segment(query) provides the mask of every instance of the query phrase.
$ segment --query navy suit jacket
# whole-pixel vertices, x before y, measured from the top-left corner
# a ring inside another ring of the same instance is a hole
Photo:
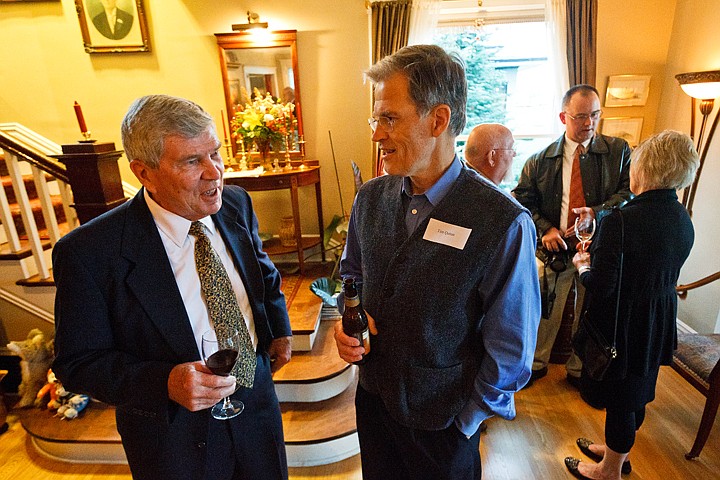
[[[165,478],[194,478],[203,472],[206,451],[200,447],[207,442],[209,411],[191,412],[168,398],[167,384],[169,373],[176,364],[201,360],[185,308],[159,233],[141,191],[133,199],[67,234],[53,248],[53,268],[57,291],[55,307],[56,327],[54,372],[68,391],[83,393],[115,406],[118,426],[133,474],[147,479],[160,474]],[[249,194],[239,187],[225,186],[221,210],[212,217],[225,242],[244,283],[253,312],[258,340],[258,354],[265,352],[273,339],[291,334],[284,296],[280,290],[280,274],[262,250]],[[278,408],[269,374],[250,391],[241,388],[235,396],[269,395],[262,405]],[[262,394],[259,385],[270,388]]]

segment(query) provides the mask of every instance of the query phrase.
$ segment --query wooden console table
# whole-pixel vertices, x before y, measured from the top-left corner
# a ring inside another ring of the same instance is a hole
[[[295,169],[290,171],[274,172],[268,171],[257,177],[239,177],[225,178],[225,183],[240,186],[249,191],[265,191],[286,189],[290,190],[296,241],[296,247],[286,247],[281,245],[279,239],[273,238],[263,244],[264,250],[270,255],[297,252],[300,272],[304,274],[304,250],[320,244],[322,253],[322,261],[325,262],[325,252],[321,244],[324,231],[322,208],[322,202],[319,166],[307,166],[303,169]],[[318,218],[319,235],[303,238],[301,230],[300,213],[298,194],[299,187],[314,185]]]

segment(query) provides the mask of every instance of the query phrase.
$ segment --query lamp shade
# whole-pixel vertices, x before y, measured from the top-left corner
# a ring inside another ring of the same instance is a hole
[[[716,71],[695,72],[679,74],[675,76],[681,87],[686,94],[694,98],[702,100],[720,98],[720,70],[714,70]]]

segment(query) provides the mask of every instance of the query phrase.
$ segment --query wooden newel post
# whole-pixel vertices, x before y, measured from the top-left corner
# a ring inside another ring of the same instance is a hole
[[[121,178],[117,161],[122,154],[122,150],[116,150],[113,142],[81,142],[62,145],[63,154],[54,156],[67,167],[67,174],[73,192],[74,204],[80,223],[83,224],[125,202]]]

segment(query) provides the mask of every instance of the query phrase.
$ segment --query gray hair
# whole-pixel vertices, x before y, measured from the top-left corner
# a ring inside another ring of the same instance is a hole
[[[449,54],[440,47],[435,45],[415,45],[402,48],[395,53],[385,57],[367,70],[365,74],[374,84],[386,80],[395,73],[401,73],[409,79],[409,96],[415,104],[417,113],[422,116],[427,115],[432,108],[440,104],[445,104],[450,107],[451,113],[449,128],[453,136],[457,136],[463,131],[466,121],[467,85],[463,60],[455,54]]]
[[[658,189],[681,189],[690,185],[699,166],[699,157],[692,140],[688,135],[681,132],[670,130],[666,130],[652,136],[641,143],[631,154],[631,173],[635,178],[636,182],[647,190]]]
[[[575,94],[579,94],[583,96],[587,96],[593,93],[599,97],[598,90],[593,86],[586,84],[579,84],[572,87],[565,93],[563,97],[561,106],[563,111],[564,111],[570,102],[572,98]]]
[[[121,136],[124,150],[128,160],[139,160],[151,168],[157,168],[163,151],[165,138],[171,135],[176,135],[185,138],[194,138],[205,132],[210,128],[215,132],[215,126],[213,118],[197,104],[186,99],[165,95],[149,95],[137,99],[131,105],[122,122],[121,129]]]

